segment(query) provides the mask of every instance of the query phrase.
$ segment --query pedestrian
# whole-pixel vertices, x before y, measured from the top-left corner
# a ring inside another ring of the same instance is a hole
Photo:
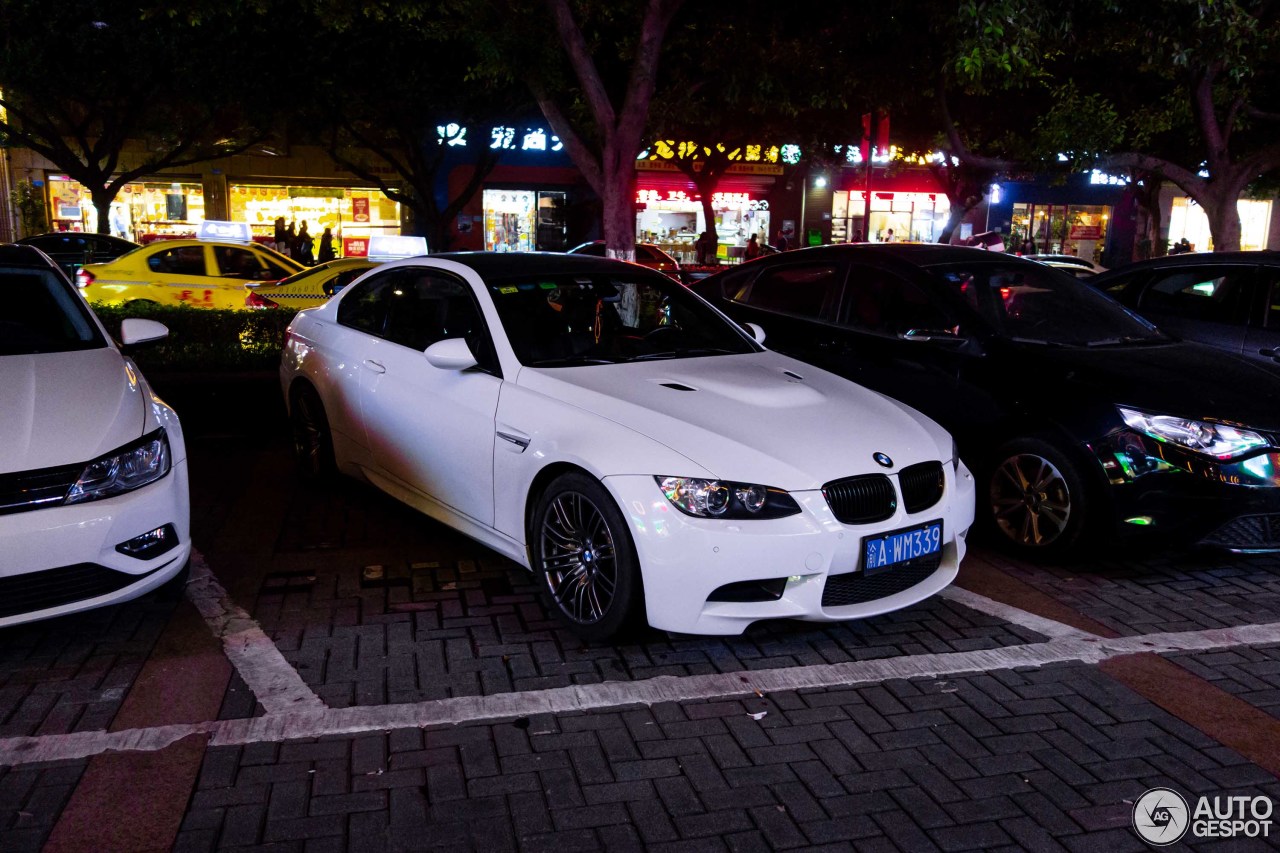
[[[885,237],[883,242],[890,243],[894,242],[894,230],[891,228],[886,231]]]
[[[749,261],[757,257],[762,253],[759,244],[757,234],[752,234],[748,240],[745,248],[744,259]]]
[[[697,260],[697,264],[707,266],[717,264],[717,240],[712,235],[710,231],[703,231],[695,244]]]
[[[287,254],[286,233],[284,216],[276,217],[274,224],[274,240],[273,247],[277,251],[283,254]]]
[[[332,260],[336,257],[333,235],[330,227],[325,227],[321,237],[318,255],[317,259],[320,264]]]
[[[283,245],[281,251],[289,257],[295,257],[296,240],[295,227],[294,222],[291,220],[285,229]]]
[[[775,235],[775,247],[781,252],[787,251],[790,247],[788,238],[785,232],[780,228]]]
[[[297,234],[297,250],[295,254],[295,259],[308,266],[314,263],[314,254],[313,240],[311,236],[308,232],[308,226],[306,220],[303,220],[300,228]]]

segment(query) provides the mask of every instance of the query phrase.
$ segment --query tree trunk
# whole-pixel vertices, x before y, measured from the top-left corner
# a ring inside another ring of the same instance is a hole
[[[1208,219],[1213,242],[1213,252],[1231,252],[1240,250],[1241,238],[1241,225],[1238,209],[1239,192],[1227,187],[1228,191],[1208,193],[1203,199],[1197,199],[1203,208]]]
[[[941,244],[949,244],[956,229],[972,207],[964,207],[953,202],[950,207],[948,219],[940,234],[937,242]]]
[[[603,228],[608,257],[628,261],[635,261],[635,210],[634,197],[635,175],[635,154],[624,152],[622,157],[612,157],[607,145],[604,161]]]
[[[96,233],[106,235],[111,235],[110,214],[110,208],[116,197],[116,193],[108,190],[95,188],[91,190],[91,197],[93,205],[97,213],[97,224]]]

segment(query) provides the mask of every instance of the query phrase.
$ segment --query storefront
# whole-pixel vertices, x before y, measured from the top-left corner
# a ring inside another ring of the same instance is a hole
[[[399,235],[401,230],[400,205],[375,189],[346,187],[292,186],[245,181],[228,184],[229,220],[250,223],[255,241],[268,242],[273,240],[276,219],[282,218],[286,224],[293,223],[297,231],[305,221],[309,235],[316,239],[329,227],[332,231],[337,256],[362,256],[366,254],[369,238],[375,235]]]
[[[1208,219],[1203,210],[1194,200],[1187,197],[1174,197],[1170,208],[1168,237],[1170,246],[1185,238],[1190,244],[1193,251],[1212,251],[1212,240]],[[1241,200],[1237,203],[1241,226],[1240,250],[1263,250],[1268,248],[1273,202],[1269,200]]]
[[[1089,205],[1014,203],[1008,247],[1021,254],[1066,254],[1097,261],[1105,244],[1112,215],[1112,208],[1108,205]]]
[[[121,188],[110,209],[110,234],[140,243],[162,238],[193,236],[205,217],[205,203],[203,187],[198,180],[180,179],[171,181],[146,181],[127,184]],[[49,199],[48,206],[53,231],[98,231],[97,212],[88,189],[64,175],[48,174],[47,181]]]
[[[869,215],[870,228],[863,227],[867,220],[866,193],[863,189],[832,192],[831,243],[888,241],[935,242],[947,221],[951,207],[947,195],[939,192],[902,191],[872,191]]]
[[[701,198],[685,189],[661,189],[645,185],[646,175],[642,174],[636,200],[636,241],[654,244],[683,263],[694,263],[696,259],[695,240],[707,227]],[[713,193],[711,206],[716,220],[713,225],[718,244],[717,255],[722,260],[738,259],[751,236],[756,236],[761,244],[769,243],[770,213],[768,201],[752,191],[726,191]]]
[[[482,217],[484,250],[498,252],[562,251],[567,247],[565,213],[567,192],[559,190],[519,189],[498,189],[483,189],[482,198]]]

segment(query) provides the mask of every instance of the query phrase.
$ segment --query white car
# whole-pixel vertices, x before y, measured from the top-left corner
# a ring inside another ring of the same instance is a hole
[[[371,270],[326,304],[300,312],[288,331],[280,374],[301,458],[315,475],[336,469],[366,479],[380,489],[533,570],[563,619],[584,640],[606,640],[635,619],[672,632],[735,634],[762,619],[847,620],[903,608],[940,591],[955,577],[974,512],[974,483],[943,428],[900,403],[760,346],[761,330],[746,331],[673,280],[635,265],[569,255],[463,253],[410,259]]]
[[[67,614],[135,598],[178,576],[187,567],[190,550],[188,481],[182,429],[173,410],[156,398],[132,361],[121,353],[82,298],[49,258],[31,247],[0,245],[0,460],[0,627]],[[125,319],[121,336],[126,347],[164,338],[168,330],[151,320]]]

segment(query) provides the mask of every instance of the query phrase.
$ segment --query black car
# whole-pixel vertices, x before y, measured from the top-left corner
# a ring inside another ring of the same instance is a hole
[[[136,243],[109,235],[81,232],[55,232],[28,237],[18,241],[19,244],[30,245],[41,250],[59,265],[73,282],[80,267],[86,264],[107,262],[139,247]]]
[[[1132,264],[1092,278],[1089,284],[1103,290],[1174,335],[1214,346],[1270,365],[1280,365],[1280,251],[1251,251],[1247,252],[1179,254]]]
[[[864,244],[820,247],[764,258],[708,278],[692,288],[737,320],[763,326],[770,346],[908,403],[950,429],[978,481],[978,512],[1013,550],[1053,557],[1125,533],[1157,532],[1238,551],[1280,550],[1280,374],[1220,350],[1174,339],[1093,288],[1056,269],[1000,253],[949,246]]]

